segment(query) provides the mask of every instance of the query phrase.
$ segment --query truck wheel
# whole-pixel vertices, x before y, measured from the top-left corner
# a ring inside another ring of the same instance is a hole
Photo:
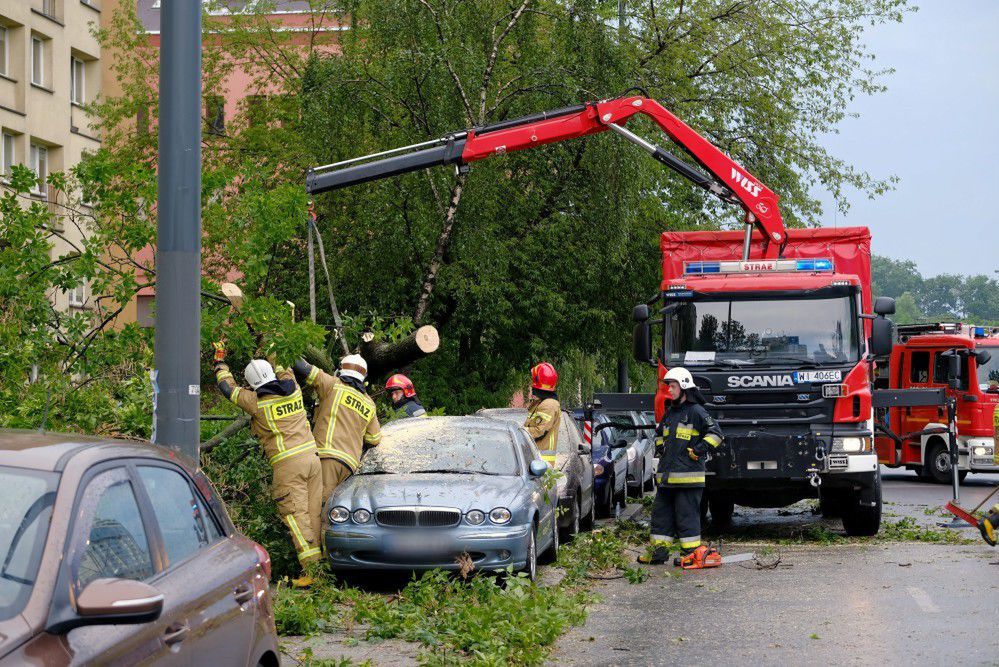
[[[951,469],[950,456],[947,446],[938,441],[928,449],[926,457],[926,468],[928,468],[931,479],[937,483],[946,484],[951,482]]]
[[[734,501],[729,495],[721,493],[712,493],[708,495],[708,503],[710,510],[712,527],[716,530],[722,530],[730,527],[732,523],[732,519],[734,511]]]
[[[842,521],[845,532],[851,536],[872,536],[877,534],[880,527],[882,512],[882,490],[880,474],[880,470],[876,470],[873,474],[874,506],[870,507],[859,504],[857,497],[845,498],[842,507]]]

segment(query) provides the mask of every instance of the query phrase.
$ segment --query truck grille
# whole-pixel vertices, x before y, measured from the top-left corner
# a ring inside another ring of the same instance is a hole
[[[431,527],[436,528],[453,526],[458,524],[461,518],[461,511],[451,508],[399,508],[397,509],[384,509],[376,511],[376,520],[378,524],[391,527]]]

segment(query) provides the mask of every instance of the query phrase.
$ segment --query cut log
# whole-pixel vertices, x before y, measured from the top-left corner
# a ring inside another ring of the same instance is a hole
[[[436,351],[440,343],[440,338],[436,328],[430,325],[423,325],[405,339],[395,343],[376,340],[373,334],[369,332],[362,335],[360,354],[367,360],[369,381],[376,380],[390,373],[408,365]]]

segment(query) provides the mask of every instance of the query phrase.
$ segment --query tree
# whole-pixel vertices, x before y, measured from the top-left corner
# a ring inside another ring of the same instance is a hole
[[[874,293],[880,296],[887,296],[899,299],[903,293],[918,294],[923,287],[923,279],[914,261],[910,260],[897,260],[873,254],[872,258],[873,289]]]
[[[896,300],[896,312],[892,319],[898,324],[906,324],[915,323],[924,320],[925,317],[919,308],[913,295],[908,291],[901,294]]]

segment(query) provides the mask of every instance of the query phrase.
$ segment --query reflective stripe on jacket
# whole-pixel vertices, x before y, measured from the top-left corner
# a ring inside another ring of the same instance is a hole
[[[251,431],[259,440],[271,465],[306,452],[314,452],[316,446],[304,407],[301,389],[296,385],[295,391],[287,396],[271,395],[259,396],[252,390],[237,387],[231,372],[225,364],[219,364],[216,371],[217,384],[224,396],[251,416]],[[293,373],[280,367],[275,371],[279,380],[294,380]]]
[[[704,407],[695,403],[685,402],[677,406],[670,406],[657,428],[656,446],[662,451],[657,472],[657,483],[661,486],[668,486],[686,488],[696,488],[703,487],[705,483],[705,465],[706,453],[719,447],[723,440],[723,434],[717,423],[707,412]]]
[[[381,439],[380,427],[374,402],[370,397],[334,376],[300,360],[295,366],[296,373],[305,375],[304,385],[314,388],[318,400],[313,416],[314,426],[313,430],[320,458],[332,458],[344,463],[353,473],[359,467],[364,445],[377,446]]]
[[[553,466],[555,465],[558,439],[558,435],[561,417],[561,410],[559,401],[553,398],[546,398],[542,400],[534,398],[528,406],[529,414],[524,425],[534,440],[544,460]]]

